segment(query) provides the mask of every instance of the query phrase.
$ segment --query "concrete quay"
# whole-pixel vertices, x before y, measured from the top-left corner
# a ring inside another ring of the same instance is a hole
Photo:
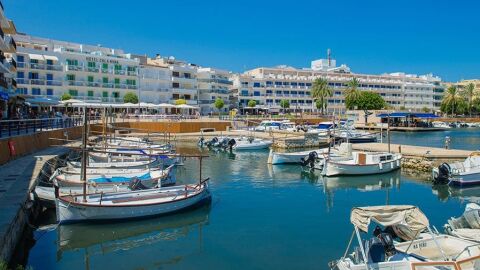
[[[445,160],[464,159],[474,152],[473,151],[450,149],[439,148],[418,146],[412,145],[408,145],[390,144],[390,151],[394,153],[400,153],[406,157],[411,157],[433,159]],[[388,143],[363,143],[361,144],[353,144],[352,149],[359,151],[367,151],[371,152],[375,151],[380,152],[388,152]]]
[[[35,185],[37,177],[48,160],[60,155],[67,153],[68,149],[64,147],[50,147],[43,150],[18,158],[0,166],[0,260],[6,262],[10,261],[17,246],[27,226],[38,212],[38,206],[33,203],[30,199],[30,194]]]

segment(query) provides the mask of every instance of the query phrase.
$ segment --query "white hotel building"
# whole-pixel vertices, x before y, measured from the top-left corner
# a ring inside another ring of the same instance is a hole
[[[17,60],[18,64],[17,75],[17,93],[35,96],[46,96],[59,99],[64,93],[69,93],[73,98],[93,102],[123,102],[123,96],[128,92],[137,92],[138,84],[138,78],[139,60],[134,58],[120,50],[60,41],[19,34],[15,35],[18,46]]]
[[[312,62],[311,68],[300,69],[286,66],[280,66],[272,68],[257,68],[236,76],[234,84],[235,91],[238,96],[239,107],[247,107],[248,100],[255,100],[260,107],[276,111],[280,110],[280,100],[285,99],[290,102],[290,109],[296,109],[306,111],[316,110],[311,94],[312,83],[317,78],[326,78],[333,91],[333,95],[328,101],[328,111],[345,112],[344,94],[348,81],[355,77],[359,80],[359,90],[378,92],[390,106],[396,109],[419,110],[426,108],[433,110],[439,109],[439,105],[433,98],[443,95],[443,88],[440,84],[440,78],[429,75],[420,76],[398,73],[375,75],[352,73],[346,65],[336,66],[335,60],[320,59]]]
[[[224,101],[224,106],[221,111],[226,113],[231,107],[230,100],[231,90],[233,83],[230,79],[232,74],[229,72],[224,70],[212,68],[198,68],[197,78],[199,93],[199,104],[201,109],[201,113],[205,115],[206,114],[218,112],[214,105],[215,100],[219,98]]]

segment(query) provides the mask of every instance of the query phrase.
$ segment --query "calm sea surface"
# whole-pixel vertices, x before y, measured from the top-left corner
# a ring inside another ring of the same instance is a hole
[[[448,218],[462,214],[466,201],[480,194],[480,188],[462,191],[445,188],[434,190],[424,177],[408,176],[399,171],[390,174],[362,177],[343,177],[322,179],[319,175],[302,172],[301,168],[295,165],[267,166],[268,151],[251,151],[236,154],[210,153],[210,158],[204,160],[203,175],[211,178],[212,203],[190,212],[141,221],[102,225],[69,225],[37,230],[34,234],[36,242],[30,252],[28,263],[34,269],[254,269],[328,269],[327,263],[343,255],[353,228],[349,221],[349,210],[355,206],[394,204],[417,204],[430,219],[431,224],[440,230]],[[480,144],[479,130],[462,129],[445,132],[413,133],[393,133],[391,142],[424,145],[443,146],[444,136],[451,136],[453,147],[463,149],[478,149]],[[181,182],[194,182],[198,172],[198,160],[186,160],[186,166],[177,169],[177,175]]]

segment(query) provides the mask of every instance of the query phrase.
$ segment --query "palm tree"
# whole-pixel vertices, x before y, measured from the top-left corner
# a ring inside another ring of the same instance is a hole
[[[463,92],[464,97],[467,99],[468,103],[468,109],[470,117],[472,116],[472,111],[473,101],[477,98],[477,94],[475,90],[475,86],[473,83],[469,83],[465,88]]]
[[[331,97],[333,94],[332,88],[328,86],[328,81],[324,78],[318,78],[314,80],[312,87],[312,97],[315,101],[318,100],[322,104],[321,109],[321,113],[323,116],[324,112],[324,108],[325,110],[327,106],[326,97]]]
[[[462,103],[464,99],[463,98],[455,85],[452,85],[448,87],[446,92],[443,98],[442,102],[447,109],[448,112],[448,108],[451,108],[452,116],[454,116],[456,108]]]
[[[359,82],[357,78],[353,77],[347,84],[347,87],[345,91],[345,102],[347,109],[354,109],[354,107],[361,94],[362,93],[358,90]]]

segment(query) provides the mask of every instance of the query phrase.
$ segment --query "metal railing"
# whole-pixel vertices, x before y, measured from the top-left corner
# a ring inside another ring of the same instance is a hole
[[[78,126],[81,126],[83,123],[81,116],[76,116],[72,117],[63,117],[49,118],[33,119],[11,120],[0,120],[0,138],[21,135],[30,134],[49,130],[67,128]],[[93,116],[89,118],[94,121],[99,119]]]

